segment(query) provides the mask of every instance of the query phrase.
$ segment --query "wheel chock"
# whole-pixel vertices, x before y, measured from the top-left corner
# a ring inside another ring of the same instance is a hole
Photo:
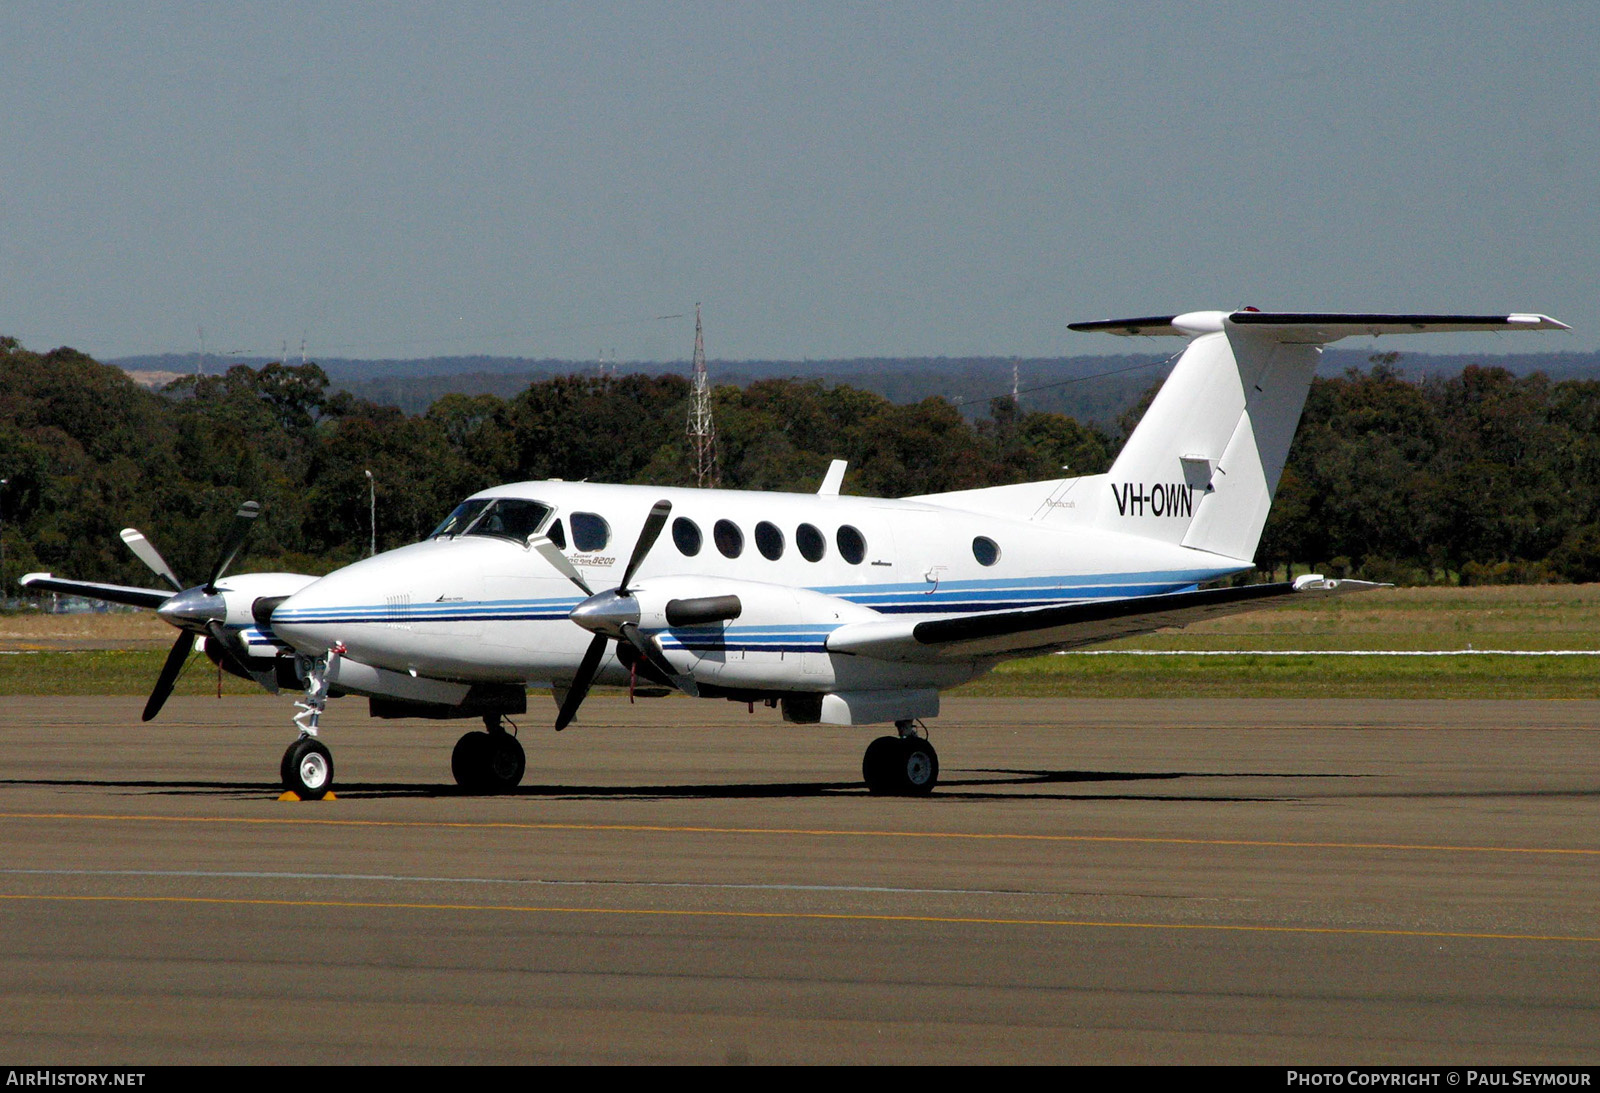
[[[285,790],[276,800],[280,802],[300,802],[303,800],[296,792]],[[330,790],[321,800],[326,801],[330,801],[337,800],[335,793]]]

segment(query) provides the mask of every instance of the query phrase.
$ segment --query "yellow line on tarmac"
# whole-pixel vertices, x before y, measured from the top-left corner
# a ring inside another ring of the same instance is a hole
[[[56,820],[258,825],[289,825],[369,828],[411,828],[689,834],[853,838],[927,839],[1088,844],[1139,844],[1187,846],[1556,855],[1600,857],[1600,849],[1360,842],[1220,839],[1173,837],[853,829],[751,827],[553,822],[341,819],[321,817],[248,817],[129,814],[0,812],[0,820]]]
[[[0,901],[171,904],[340,909],[477,912],[527,914],[830,921],[997,926],[1272,933],[1441,939],[1600,943],[1600,936],[1523,934],[1338,927],[1313,927],[977,917],[818,912],[746,911],[685,909],[647,909],[479,904],[161,896],[0,894]]]

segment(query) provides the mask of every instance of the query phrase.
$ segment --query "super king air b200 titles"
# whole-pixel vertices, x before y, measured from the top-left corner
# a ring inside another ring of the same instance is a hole
[[[450,762],[458,783],[475,791],[509,790],[523,777],[525,753],[504,718],[526,712],[528,688],[553,690],[557,730],[571,723],[595,683],[776,706],[786,722],[896,726],[865,749],[863,779],[874,794],[926,794],[938,780],[938,757],[919,722],[938,714],[941,691],[980,676],[1003,660],[1074,648],[1311,596],[1334,595],[1373,586],[1306,576],[1291,583],[1204,587],[1250,567],[1323,344],[1354,335],[1567,329],[1544,315],[1416,315],[1269,313],[1244,310],[1073,324],[1075,330],[1191,338],[1166,383],[1106,474],[896,499],[840,496],[844,465],[836,461],[816,495],[551,482],[504,484],[465,499],[426,540],[355,563],[322,578],[281,572],[225,576],[260,507],[241,506],[205,583],[187,587],[140,532],[125,529],[123,539],[173,592],[26,575],[23,586],[153,608],[180,631],[144,710],[146,721],[158,714],[197,638],[217,664],[268,689],[302,692],[281,771],[287,790],[320,799],[333,785],[334,764],[318,728],[331,695],[367,696],[372,717],[481,718],[486,728],[460,736]]]

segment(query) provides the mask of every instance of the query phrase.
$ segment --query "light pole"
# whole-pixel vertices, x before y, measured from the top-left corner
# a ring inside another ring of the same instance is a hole
[[[369,485],[369,527],[370,531],[369,552],[369,557],[374,556],[376,552],[375,545],[375,486],[372,472],[368,468],[364,473]]]

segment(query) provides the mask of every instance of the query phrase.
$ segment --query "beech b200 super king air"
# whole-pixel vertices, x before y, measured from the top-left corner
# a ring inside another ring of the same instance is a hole
[[[898,499],[840,496],[844,464],[836,461],[816,495],[545,481],[497,486],[469,497],[426,539],[316,578],[279,572],[224,576],[260,508],[241,506],[206,583],[187,588],[139,531],[121,533],[132,550],[177,591],[108,585],[29,574],[23,585],[153,608],[180,631],[144,711],[155,717],[198,637],[218,665],[273,690],[304,691],[281,770],[286,789],[306,799],[327,795],[335,769],[318,724],[330,696],[367,696],[373,717],[482,718],[487,729],[462,735],[452,754],[453,774],[469,790],[509,790],[523,777],[525,753],[503,719],[526,712],[527,688],[552,688],[558,731],[572,722],[594,683],[777,706],[788,723],[894,724],[865,750],[863,779],[874,793],[928,793],[938,780],[938,756],[919,724],[939,712],[940,692],[981,675],[1003,660],[1089,645],[1274,604],[1374,587],[1312,576],[1281,584],[1204,587],[1250,568],[1323,345],[1354,335],[1567,329],[1547,316],[1264,313],[1245,310],[1074,324],[1076,330],[1192,339],[1108,473]]]

